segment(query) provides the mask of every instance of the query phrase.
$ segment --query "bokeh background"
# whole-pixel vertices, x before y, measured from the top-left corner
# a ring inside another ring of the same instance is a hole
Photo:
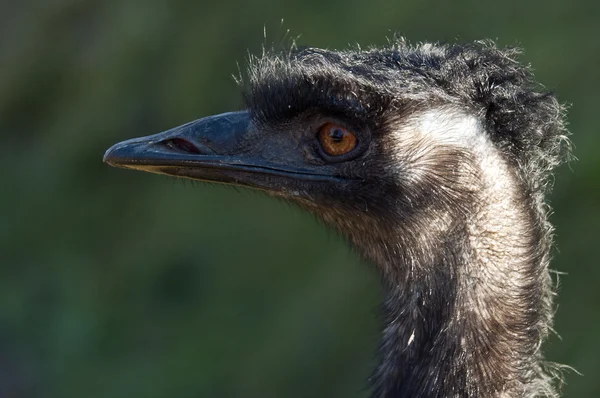
[[[600,223],[600,122],[597,97],[600,90],[600,1],[465,2],[318,0],[301,1],[4,0],[0,6],[0,397],[367,397],[367,382],[379,336],[377,309],[381,294],[373,268],[358,261],[340,238],[324,230],[311,216],[263,195],[216,186],[183,183],[165,177],[111,168],[100,162],[105,149],[117,141],[162,130],[205,115],[241,108],[243,102],[232,77],[245,63],[248,53],[260,53],[266,26],[268,43],[279,40],[286,30],[301,44],[340,49],[357,42],[363,46],[383,44],[396,31],[415,41],[464,41],[493,37],[502,45],[518,44],[526,50],[522,61],[533,64],[538,79],[572,105],[568,115],[578,160],[559,170],[552,198],[558,247],[552,267],[567,274],[561,277],[555,328],[563,339],[553,336],[545,347],[548,359],[572,366],[584,375],[566,372],[565,397],[600,397],[600,242],[598,230]]]

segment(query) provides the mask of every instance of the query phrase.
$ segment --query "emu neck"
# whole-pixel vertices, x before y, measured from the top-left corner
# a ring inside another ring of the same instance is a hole
[[[357,236],[351,237],[359,247],[366,248],[365,255],[378,264],[383,273],[386,295],[384,306],[385,322],[380,353],[381,361],[371,380],[374,387],[374,397],[517,397],[554,396],[547,377],[543,373],[539,348],[550,322],[550,292],[547,268],[549,239],[543,214],[539,214],[528,195],[524,194],[509,166],[474,123],[465,135],[465,120],[445,120],[442,125],[432,125],[425,116],[412,127],[419,130],[424,149],[413,162],[425,162],[433,170],[437,159],[452,158],[451,154],[461,154],[453,167],[444,164],[435,174],[454,169],[453,174],[436,180],[440,196],[415,216],[402,218],[397,226],[380,226],[381,235],[362,242]],[[436,127],[450,132],[441,139],[437,134]],[[409,145],[400,131],[398,145]],[[397,244],[389,244],[392,236],[399,236]],[[442,196],[449,190],[454,190],[452,195]],[[454,136],[451,131],[457,124],[457,132]]]

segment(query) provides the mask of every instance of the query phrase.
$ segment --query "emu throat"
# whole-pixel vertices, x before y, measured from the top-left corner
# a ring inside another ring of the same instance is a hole
[[[536,216],[534,205],[525,195],[517,177],[492,143],[476,118],[452,108],[446,108],[415,115],[403,128],[394,132],[391,144],[401,148],[394,152],[406,155],[393,161],[408,163],[415,174],[398,178],[409,178],[415,191],[405,194],[418,196],[420,188],[434,196],[410,217],[399,213],[396,220],[381,220],[381,226],[372,225],[373,231],[383,231],[381,236],[364,241],[357,235],[351,237],[357,246],[364,248],[364,254],[378,264],[385,276],[387,297],[384,304],[384,326],[379,366],[371,378],[375,391],[373,397],[530,397],[545,382],[540,363],[539,345],[547,333],[550,305],[545,226]],[[398,236],[397,245],[390,245],[393,236]]]

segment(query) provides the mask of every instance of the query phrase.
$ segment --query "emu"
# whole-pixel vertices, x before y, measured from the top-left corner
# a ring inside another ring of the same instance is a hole
[[[551,187],[553,169],[569,156],[564,107],[534,80],[531,70],[517,61],[518,49],[499,49],[492,41],[461,44],[410,44],[398,38],[384,48],[333,51],[314,48],[295,48],[282,52],[271,51],[251,59],[243,83],[245,110],[203,118],[155,135],[123,141],[108,149],[103,160],[110,165],[198,180],[238,185],[258,189],[302,206],[347,238],[363,257],[377,266],[385,293],[383,329],[378,364],[370,379],[373,397],[557,397],[558,368],[544,361],[541,345],[551,329],[553,292],[549,266],[553,236],[545,197]]]

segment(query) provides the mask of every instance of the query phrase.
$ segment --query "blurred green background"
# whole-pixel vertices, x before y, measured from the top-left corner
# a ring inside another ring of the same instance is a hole
[[[117,141],[162,130],[205,115],[241,108],[241,96],[231,76],[263,43],[263,25],[268,29],[267,42],[276,41],[288,28],[301,44],[340,49],[350,44],[381,45],[396,30],[413,41],[494,38],[502,45],[520,44],[526,51],[522,59],[533,64],[538,79],[572,105],[568,116],[579,161],[560,169],[552,199],[559,246],[552,267],[562,272],[555,328],[562,338],[554,337],[544,346],[550,360],[573,366],[585,376],[567,372],[566,397],[600,397],[600,269],[599,130],[600,1],[489,2],[365,1],[160,1],[6,0],[0,3],[0,171],[2,178],[0,244],[0,397],[367,397],[367,382],[379,336],[377,309],[381,296],[375,271],[358,260],[338,237],[322,228],[310,215],[262,195],[223,187],[185,183],[154,175],[111,168],[100,162],[105,149]]]

